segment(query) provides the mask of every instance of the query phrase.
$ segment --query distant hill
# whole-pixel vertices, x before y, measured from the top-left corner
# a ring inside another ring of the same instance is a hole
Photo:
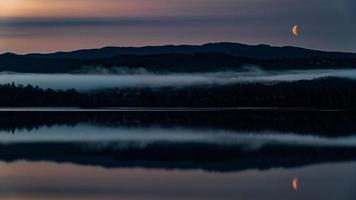
[[[40,58],[66,58],[83,59],[106,58],[122,55],[140,55],[163,54],[186,54],[211,53],[226,54],[241,57],[261,59],[309,58],[315,57],[324,58],[351,58],[356,59],[356,54],[352,53],[327,52],[294,47],[275,47],[267,45],[249,45],[237,43],[209,43],[202,45],[177,45],[157,46],[135,47],[106,47],[99,49],[90,49],[67,52],[61,52],[45,54],[28,54],[28,56]]]
[[[72,71],[81,67],[83,63],[79,60],[69,59],[59,59],[39,58],[35,58],[27,56],[13,54],[11,53],[7,53],[0,55],[0,71],[22,72],[25,73],[38,73],[42,72],[49,73],[63,72],[63,73],[67,72]]]
[[[260,45],[254,46],[235,43],[217,43],[198,46],[191,45],[171,46],[143,47],[108,47],[100,49],[82,50],[71,52],[62,52],[47,54],[37,54],[19,55],[10,53],[0,54],[0,72],[6,71],[28,73],[70,73],[80,70],[85,66],[99,66],[107,68],[115,67],[144,68],[150,71],[188,72],[194,72],[215,71],[227,69],[239,69],[246,65],[256,65],[266,70],[289,69],[316,69],[339,68],[356,68],[356,54],[352,53],[325,52],[293,47],[273,47],[266,45]]]

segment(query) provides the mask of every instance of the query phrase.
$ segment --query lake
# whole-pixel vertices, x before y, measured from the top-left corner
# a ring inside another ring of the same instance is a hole
[[[72,111],[31,112],[22,110],[17,112],[4,111],[0,113],[0,198],[5,199],[131,199],[139,200],[154,199],[245,199],[249,200],[268,199],[318,199],[355,200],[356,170],[356,112],[258,110],[210,111],[173,112],[169,111],[91,111],[84,112]]]
[[[177,170],[171,171],[156,169],[126,168],[112,169],[88,166],[81,166],[70,164],[60,164],[44,162],[27,162],[21,161],[13,163],[0,163],[0,182],[1,186],[0,195],[1,199],[76,199],[80,200],[97,199],[109,200],[120,199],[133,199],[137,200],[156,199],[168,200],[185,199],[210,200],[221,199],[225,200],[242,199],[250,200],[269,199],[281,200],[317,199],[354,200],[356,196],[354,188],[356,183],[356,163],[327,164],[291,169],[276,169],[264,171],[248,170],[242,172],[220,173],[207,172],[199,170]],[[298,181],[298,186],[294,188],[292,182],[296,177]]]
[[[70,74],[30,74],[0,73],[0,84],[12,83],[25,85],[29,84],[38,86],[42,88],[63,89],[67,89],[88,90],[108,88],[124,88],[151,87],[155,88],[160,87],[181,87],[215,85],[234,84],[248,82],[273,82],[286,81],[309,80],[318,78],[333,77],[347,78],[356,79],[356,69],[331,69],[309,70],[297,70],[265,71],[253,68],[242,71],[222,71],[199,73],[152,73],[145,71],[121,71],[116,74],[110,74],[97,72],[93,74],[92,73]]]

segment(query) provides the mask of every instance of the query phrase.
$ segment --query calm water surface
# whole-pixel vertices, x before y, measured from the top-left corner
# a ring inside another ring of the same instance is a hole
[[[22,161],[13,163],[0,163],[0,198],[5,199],[103,199],[134,199],[138,200],[157,199],[196,199],[200,200],[211,199],[222,199],[226,200],[241,199],[251,200],[268,199],[282,200],[289,199],[294,200],[303,199],[319,199],[352,200],[356,198],[355,190],[356,180],[356,163],[327,164],[291,169],[273,169],[264,171],[248,170],[242,172],[220,173],[207,172],[199,170],[166,170],[134,168],[107,169],[99,167],[83,166],[68,164],[59,164],[44,162],[27,162]],[[293,188],[293,181],[296,177],[298,181],[298,186]]]
[[[232,199],[255,200],[263,199],[286,200],[308,199],[317,200],[331,199],[340,200],[356,200],[356,127],[353,122],[356,116],[352,113],[314,112],[310,113],[300,112],[254,111],[214,112],[124,112],[55,112],[0,112],[0,199],[90,199],[161,200],[200,199],[228,200]]]

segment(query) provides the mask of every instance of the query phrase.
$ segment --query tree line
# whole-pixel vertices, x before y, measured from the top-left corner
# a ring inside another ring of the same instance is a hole
[[[324,79],[296,81],[294,82],[258,83],[242,83],[230,85],[201,86],[187,87],[142,88],[117,88],[97,90],[95,91],[83,92],[72,89],[68,90],[63,90],[43,89],[37,86],[9,84],[0,85],[0,106],[3,107],[301,107],[343,109],[356,109],[356,80],[336,78],[322,78]]]

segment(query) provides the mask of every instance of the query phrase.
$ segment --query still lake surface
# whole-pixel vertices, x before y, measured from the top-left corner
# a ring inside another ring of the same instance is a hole
[[[356,113],[349,112],[289,111],[245,111],[195,111],[189,112],[151,111],[81,112],[72,111],[32,112],[0,112],[0,199],[113,199],[137,200],[158,199],[205,199],[244,199],[248,200],[271,199],[281,200],[290,199],[318,199],[352,200],[356,199],[356,125]]]

